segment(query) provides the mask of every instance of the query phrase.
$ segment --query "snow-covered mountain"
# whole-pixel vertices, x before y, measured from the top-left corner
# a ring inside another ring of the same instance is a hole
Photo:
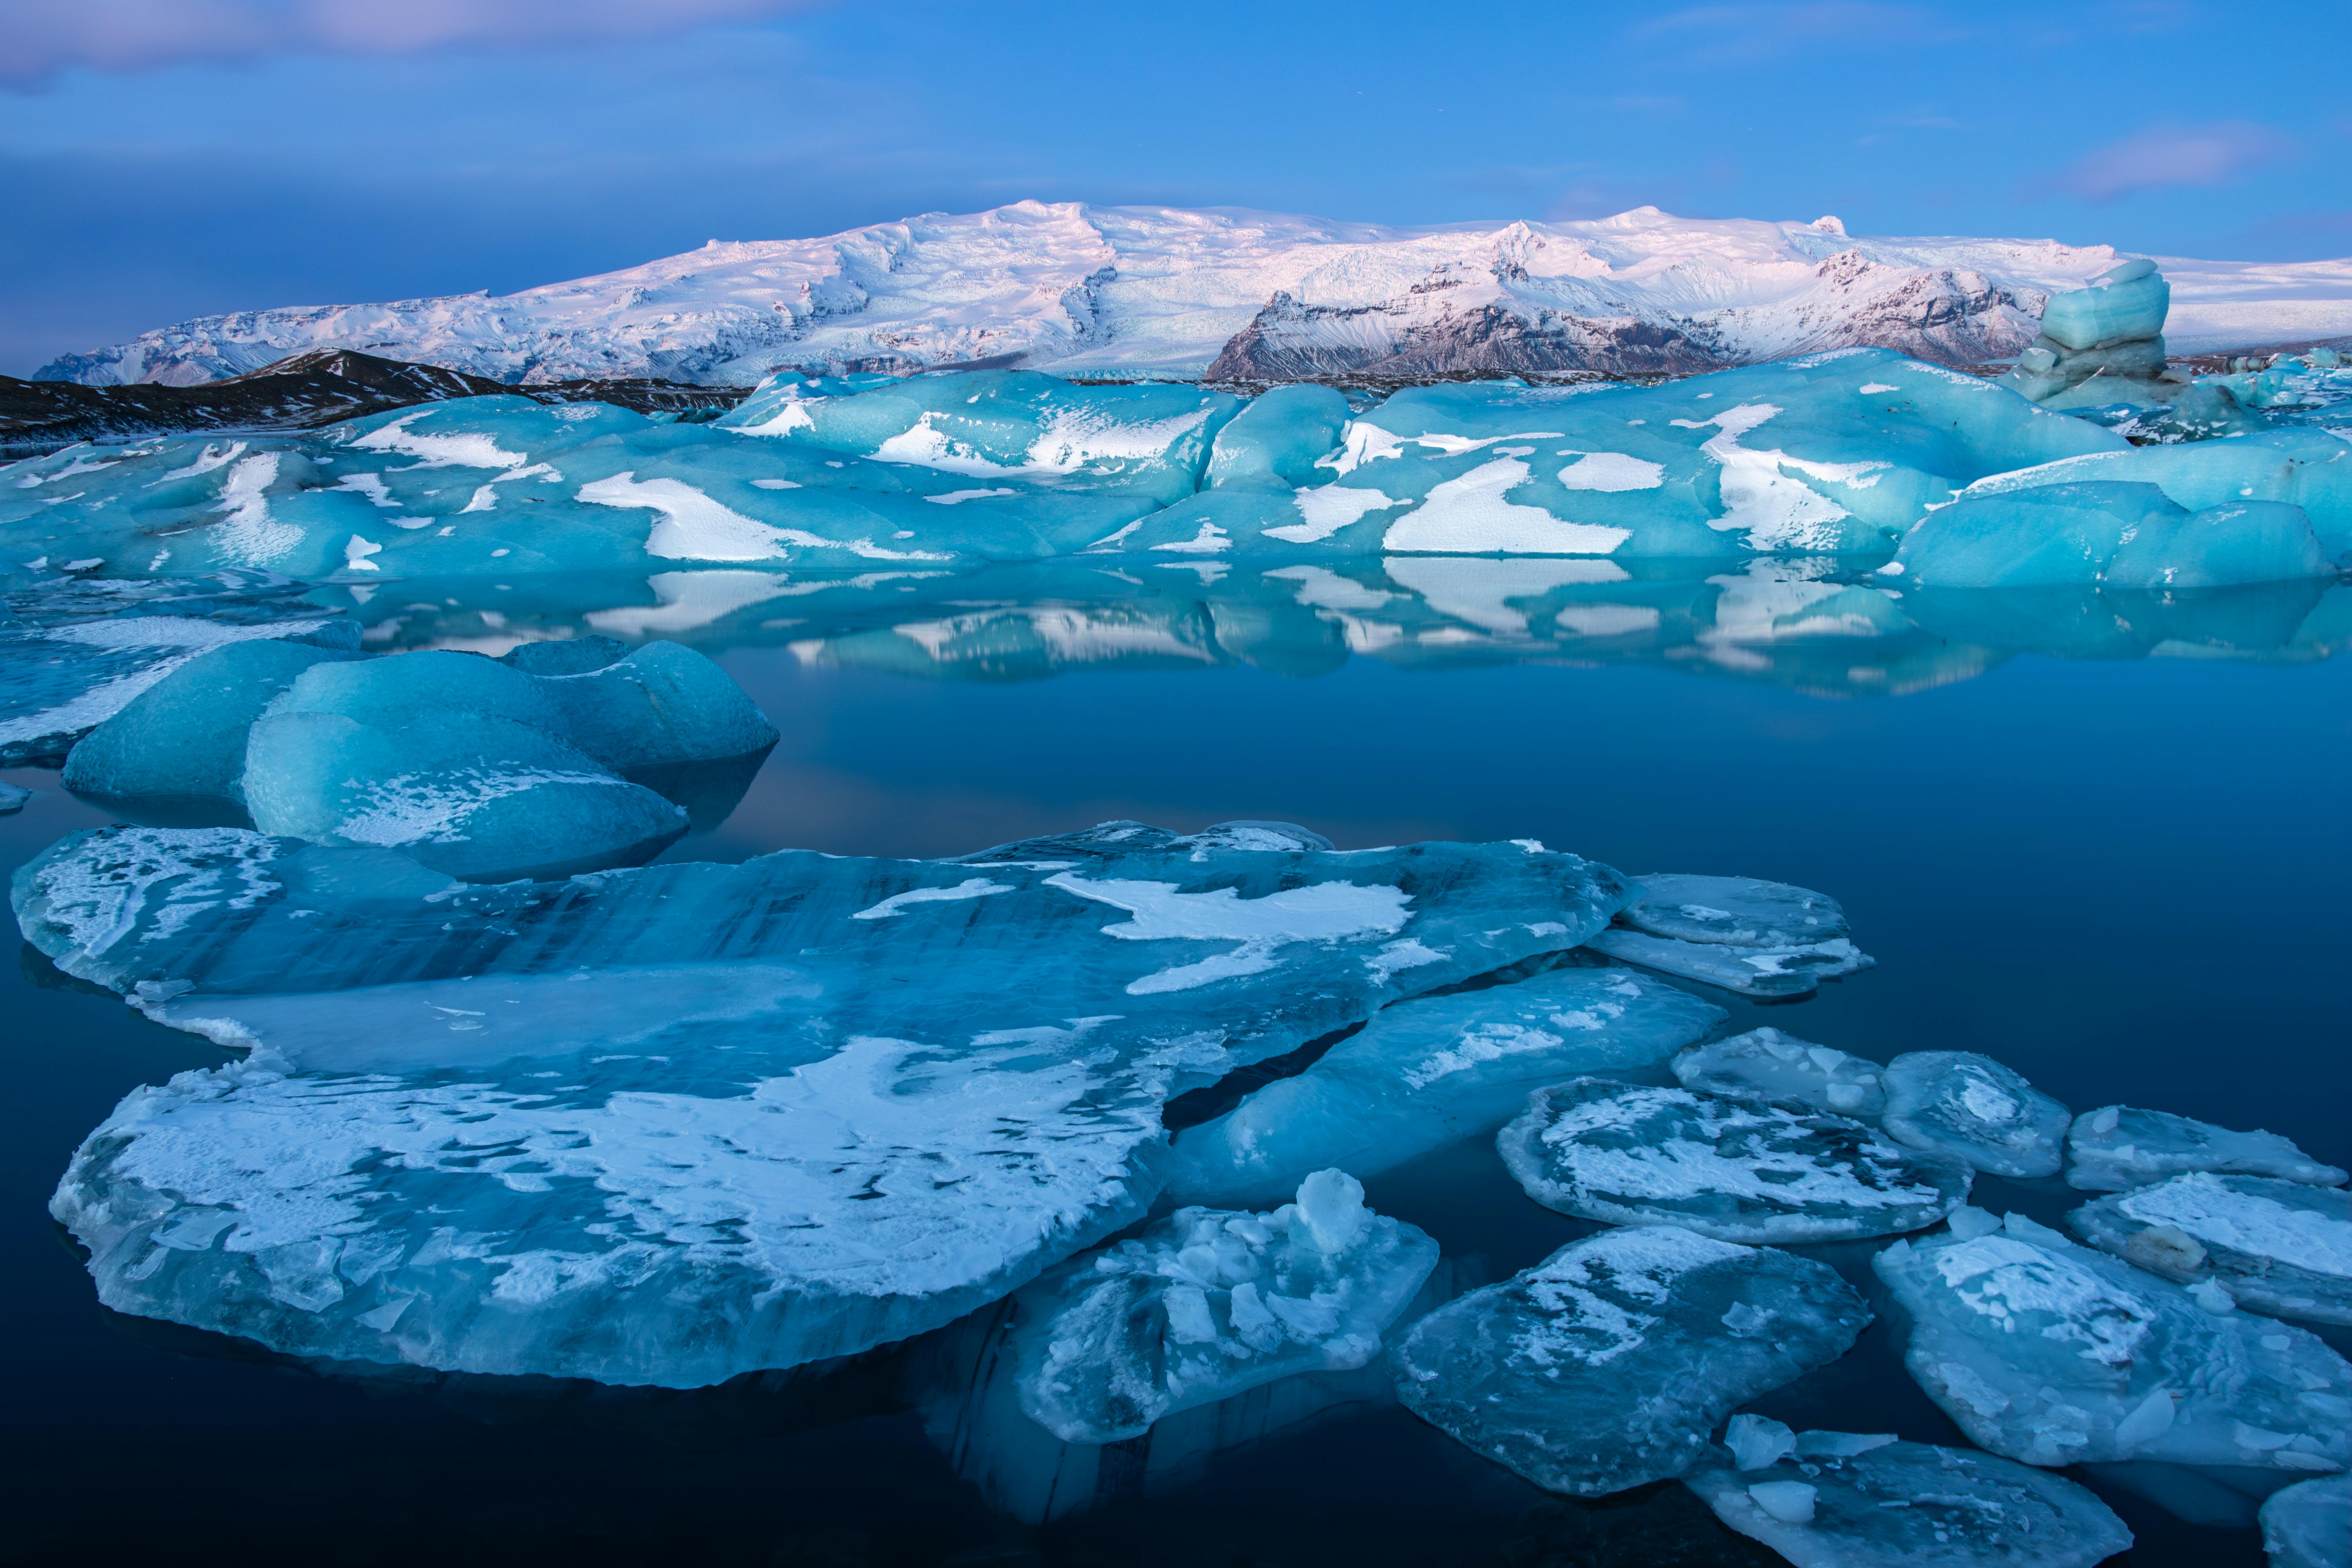
[[[432,363],[510,384],[625,375],[747,384],[779,368],[905,370],[940,365],[1022,365],[1066,374],[1278,378],[1350,372],[1433,374],[1482,370],[1695,371],[1853,344],[1876,344],[1952,363],[2011,357],[2031,341],[2047,292],[2077,286],[2116,261],[2112,247],[1967,238],[1853,238],[1832,216],[1810,223],[1682,219],[1648,206],[1592,222],[1388,227],[1232,209],[1193,210],[1023,202],[971,216],[930,215],[806,240],[724,242],[612,274],[496,297],[479,293],[374,304],[283,308],[202,318],[43,366],[38,378],[100,385],[149,381],[184,386],[242,374],[307,349],[337,348]],[[2272,265],[2160,259],[2175,292],[2169,335],[2177,353],[2218,350],[2352,332],[2352,260]]]

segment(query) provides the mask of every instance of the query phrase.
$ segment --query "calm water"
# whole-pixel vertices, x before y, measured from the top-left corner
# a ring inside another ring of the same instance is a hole
[[[738,858],[791,844],[845,853],[932,857],[1118,816],[1186,829],[1236,816],[1297,820],[1350,847],[1419,838],[1538,837],[1627,869],[1738,873],[1799,882],[1840,897],[1878,967],[1797,1006],[1734,1014],[1879,1059],[1907,1049],[1974,1048],[2005,1061],[2077,1110],[2119,1100],[2286,1133],[2320,1159],[2352,1164],[2342,957],[2351,946],[2352,660],[2263,665],[2184,658],[1963,660],[1910,695],[1847,700],[1634,663],[1411,668],[1343,654],[1313,679],[1181,657],[998,683],[892,674],[776,646],[714,649],[785,735],[734,816],[667,858]],[[4,978],[13,1068],[0,1146],[6,1400],[0,1557],[21,1562],[237,1554],[247,1561],[713,1561],[765,1563],[1729,1563],[1778,1561],[1727,1535],[1673,1484],[1588,1508],[1551,1500],[1394,1408],[1347,1408],[1200,1460],[1193,1475],[1038,1529],[993,1510],[949,1465],[907,1404],[906,1357],[880,1355],[818,1382],[649,1396],[574,1385],[348,1377],[285,1363],[248,1345],[106,1314],[45,1202],[72,1148],[129,1088],[220,1057],[55,973],[27,951]],[[1427,1228],[1468,1271],[1499,1278],[1588,1228],[1527,1201],[1482,1141],[1370,1183],[1371,1204]],[[1884,1321],[1848,1358],[1755,1406],[1794,1423],[1960,1440],[1903,1373]],[[2134,1564],[2257,1564],[2253,1533],[2189,1526],[2099,1480],[2140,1539]],[[66,830],[105,821],[38,773],[9,773],[41,795],[0,831],[11,867]],[[1983,1178],[1977,1202],[2054,1221],[2070,1194]],[[1881,1302],[1862,1247],[1812,1248]]]

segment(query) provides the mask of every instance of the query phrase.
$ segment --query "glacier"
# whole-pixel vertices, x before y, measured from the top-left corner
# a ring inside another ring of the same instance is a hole
[[[1538,1203],[1575,1217],[1621,1225],[1673,1225],[1726,1242],[1793,1245],[1898,1234],[1936,1225],[1967,1200],[1972,1173],[1958,1161],[1904,1150],[1848,1117],[1744,1104],[1682,1089],[1639,1086],[1584,1076],[1533,1092],[1523,1113],[1497,1135],[1498,1152],[1525,1192]]]
[[[1581,1496],[1601,1496],[1684,1473],[1702,1458],[1715,1427],[1733,1408],[1843,1355],[1872,1317],[1860,1298],[1828,1265],[1785,1252],[1717,1241],[1669,1225],[1615,1228],[1569,1245],[1507,1281],[1464,1295],[1425,1316],[1390,1351],[1399,1397],[1414,1414],[1547,1489]]]
[[[1590,222],[1475,223],[1401,228],[1232,208],[1201,210],[1023,201],[974,215],[931,214],[813,239],[722,243],[613,273],[521,291],[260,310],[200,318],[44,365],[41,379],[189,385],[257,369],[297,352],[341,347],[429,362],[506,384],[636,375],[748,385],[780,369],[836,374],[997,363],[1078,374],[1290,378],[1307,372],[1437,374],[1590,367],[1633,374],[1697,370],[1876,342],[1956,364],[2005,360],[2029,346],[2047,296],[2077,289],[2126,260],[2111,248],[2034,240],[1853,237],[1833,216],[1803,223],[1685,219],[1647,206]],[[2352,333],[2352,263],[2248,263],[2158,258],[2174,293],[2167,334],[2181,352],[2238,349]]]
[[[1570,948],[1601,927],[1629,894],[1608,868],[1528,845],[1423,845],[1349,853],[1281,825],[1237,824],[1187,836],[1121,822],[944,861],[879,860],[787,850],[737,865],[680,864],[487,887],[460,883],[383,847],[316,845],[241,830],[116,827],[70,835],[18,872],[13,894],[20,929],[64,973],[121,993],[154,1020],[246,1049],[244,1058],[133,1091],[74,1155],[51,1211],[86,1246],[101,1300],[116,1310],[235,1334],[301,1357],[682,1387],[848,1354],[945,1324],[1141,1217],[1160,1188],[1168,1098],[1368,1018],[1384,1005]]]
[[[1925,1239],[1898,1241],[1876,1255],[1873,1267],[1912,1321],[1904,1360],[1916,1381],[1971,1439],[1995,1454],[2045,1467],[2133,1460],[2249,1468],[2293,1476],[2338,1472],[2352,1459],[2352,1364],[2308,1331],[2238,1311],[2219,1289],[2195,1293],[2011,1213],[1990,1231],[1978,1224]]]
[[[1790,1434],[1781,1428],[1786,1455],[1751,1464],[1751,1457],[1717,1450],[1682,1479],[1727,1526],[1769,1547],[1798,1568],[2091,1568],[2132,1547],[2132,1533],[2101,1500],[2073,1481],[1984,1453],[1874,1436],[1818,1432]]]
[[[2068,1212],[2065,1225],[2088,1244],[2179,1283],[2217,1285],[2242,1307],[2275,1316],[2344,1325],[2352,1323],[2352,1193],[2291,1181],[2199,1171],[2106,1196]]]

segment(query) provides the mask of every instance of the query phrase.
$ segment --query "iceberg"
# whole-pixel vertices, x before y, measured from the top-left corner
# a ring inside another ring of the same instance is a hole
[[[1491,1132],[1518,1112],[1531,1089],[1580,1073],[1648,1068],[1719,1024],[1724,1011],[1683,991],[1625,969],[1561,966],[1519,982],[1397,1004],[1298,1073],[1259,1087],[1225,1115],[1180,1131],[1172,1140],[1168,1189],[1181,1202],[1237,1203],[1284,1192],[1307,1171],[1331,1164],[1367,1177],[1437,1149]]]
[[[2352,1325],[2352,1193],[2267,1177],[2194,1172],[2098,1199],[2068,1213],[2066,1226],[2090,1245],[2180,1284],[2215,1283],[2241,1306],[2274,1316]]]
[[[1786,1253],[1716,1241],[1678,1227],[1660,1226],[1612,1229],[1570,1245],[1508,1280],[1463,1296],[1423,1318],[1390,1352],[1399,1396],[1411,1411],[1546,1489],[1582,1496],[1603,1495],[1682,1474],[1704,1456],[1710,1434],[1733,1408],[1843,1355],[1871,1318],[1861,1299],[1828,1265]]]
[[[1581,1078],[1532,1094],[1525,1112],[1502,1131],[1496,1144],[1506,1164],[1531,1199],[1567,1215],[1612,1224],[1678,1226],[1724,1242],[1799,1244],[1898,1234],[1936,1225],[1966,1201],[1972,1173],[1960,1163],[1899,1148],[1858,1121],[1839,1116],[1748,1104],[1690,1091]]]
[[[1930,514],[1905,537],[1895,558],[1881,574],[1929,588],[1993,588],[2096,583],[2118,588],[2207,588],[2331,575],[2336,567],[2304,509],[2283,501],[2240,499],[2189,512],[2154,484],[2101,479],[2044,485],[1968,497]]]
[[[2070,1112],[2056,1100],[2036,1089],[2014,1071],[1979,1054],[1961,1052],[1913,1052],[1896,1056],[1884,1070],[1886,1101],[1880,1123],[1891,1138],[1908,1146],[1957,1159],[1980,1171],[2016,1179],[2055,1175],[2063,1163],[2062,1143],[2070,1127]]]
[[[1686,1089],[1737,1100],[1792,1106],[1874,1122],[1884,1110],[1886,1096],[1879,1065],[1827,1047],[1806,1042],[1768,1026],[1688,1047],[1675,1055],[1670,1065],[1677,1081]]]
[[[2263,1503],[2259,1516],[2269,1568],[2339,1568],[2352,1558],[2352,1478],[2337,1477],[2299,1482],[2276,1492]]]
[[[1346,398],[1333,388],[1303,384],[1275,387],[1254,398],[1217,432],[1205,473],[1208,488],[1273,489],[1286,495],[1318,483],[1317,464],[1342,447],[1350,411]]]
[[[1895,1244],[1877,1254],[1873,1267],[1913,1321],[1905,1362],[1916,1381],[1975,1443],[2005,1457],[2044,1467],[2135,1459],[2307,1474],[2340,1471],[2352,1457],[2352,1366],[2308,1331],[2232,1310],[2227,1295],[2193,1293],[2012,1214],[1997,1228]]]
[[[69,836],[18,872],[14,906],[26,937],[67,973],[121,993],[155,1020],[247,1049],[245,1059],[133,1091],[77,1152],[51,1210],[88,1249],[101,1300],[117,1310],[236,1334],[297,1356],[686,1388],[846,1354],[945,1324],[1143,1216],[1160,1188],[1167,1099],[1367,1019],[1385,1005],[1575,946],[1628,896],[1608,868],[1517,844],[1335,851],[1304,829],[1241,823],[1187,836],[1118,822],[941,862],[781,852],[735,865],[680,864],[487,887],[456,882],[386,848],[318,845],[232,829],[114,828]]]
[[[2121,402],[2157,403],[2168,392],[2167,351],[2162,332],[2170,305],[2170,286],[2153,262],[2143,258],[2123,262],[2091,280],[2085,288],[2051,294],[2044,308],[2040,334],[2021,353],[2016,365],[2000,382],[2033,402],[2053,408],[2073,410]]]
[[[2089,1191],[2122,1191],[2190,1172],[2261,1176],[2322,1186],[2344,1185],[2346,1171],[2314,1161],[2289,1140],[2264,1131],[2242,1132],[2169,1113],[2113,1104],[2075,1117],[2068,1135],[2066,1181],[2070,1186]]]
[[[1987,1454],[1881,1436],[1809,1432],[1793,1436],[1789,1455],[1761,1463],[1717,1449],[1682,1479],[1730,1528],[1768,1546],[1800,1568],[2093,1568],[2131,1547],[2134,1538],[2119,1519],[2091,1492],[2067,1479]]]
[[[1310,1173],[1295,1201],[1265,1215],[1184,1207],[1132,1238],[1065,1264],[1023,1290],[1018,1304],[1023,1320],[1008,1343],[1022,1409],[1064,1443],[1101,1445],[1139,1436],[1169,1414],[1223,1400],[1296,1373],[1354,1371],[1381,1353],[1382,1332],[1409,1305],[1439,1260],[1437,1244],[1416,1227],[1368,1211],[1360,1182],[1340,1170]]]

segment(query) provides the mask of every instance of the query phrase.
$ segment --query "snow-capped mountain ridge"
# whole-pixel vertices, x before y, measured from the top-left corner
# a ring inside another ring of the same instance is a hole
[[[1867,342],[1956,363],[2011,356],[2030,341],[2048,291],[2077,286],[2115,263],[2115,249],[2033,240],[1850,237],[1838,221],[1685,220],[1647,206],[1591,222],[1472,224],[1394,227],[1232,209],[1108,207],[1024,202],[973,215],[929,214],[815,239],[720,242],[613,273],[497,296],[474,293],[381,303],[286,308],[201,318],[43,367],[42,379],[187,385],[248,372],[296,352],[338,347],[446,366],[509,384],[629,375],[746,384],[781,368],[906,370],[950,364],[1016,364],[1069,374],[1284,377],[1346,372],[1690,371]],[[2269,266],[2162,259],[2174,286],[2175,346],[2214,349],[2352,331],[2352,260]]]

